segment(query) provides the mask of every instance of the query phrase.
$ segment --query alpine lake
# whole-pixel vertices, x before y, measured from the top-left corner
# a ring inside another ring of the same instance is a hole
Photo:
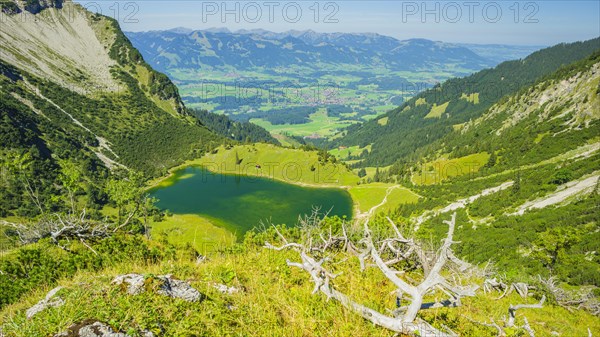
[[[150,195],[158,199],[157,207],[175,214],[195,214],[207,219],[212,223],[226,229],[240,238],[248,231],[263,224],[285,224],[292,227],[297,224],[299,216],[310,214],[315,207],[319,208],[321,213],[326,213],[330,216],[336,216],[351,218],[353,204],[351,196],[346,190],[339,188],[306,187],[269,178],[234,174],[214,173],[201,166],[190,166],[176,171],[164,182],[150,190]]]

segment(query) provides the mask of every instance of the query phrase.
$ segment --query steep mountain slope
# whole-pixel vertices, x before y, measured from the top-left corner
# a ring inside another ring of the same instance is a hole
[[[393,70],[443,69],[444,65],[452,64],[459,68],[474,71],[495,64],[464,47],[421,39],[400,41],[393,38],[376,34],[326,34],[309,31],[299,32],[276,33],[255,30],[230,33],[226,32],[198,31],[189,32],[178,30],[172,31],[127,32],[133,44],[138,47],[146,59],[159,70],[167,72],[172,68],[229,67],[241,70],[267,66],[271,68],[295,65],[319,70],[322,64],[335,65],[381,65]]]
[[[82,15],[69,15],[68,10],[60,10],[48,9],[36,16],[26,10],[17,15],[4,15],[3,29],[0,31],[2,59],[20,69],[38,77],[46,79],[81,93],[102,90],[115,92],[122,88],[110,73],[110,67],[117,66],[117,61],[111,58],[105,49],[114,42],[115,36],[108,34],[104,37],[97,37],[94,26],[90,25],[86,16]],[[43,7],[62,8],[59,1],[57,7],[53,1]],[[16,3],[25,8],[25,1]]]
[[[131,45],[114,20],[85,11],[80,5],[71,2],[49,1],[15,1],[10,8],[4,5],[2,29],[0,29],[0,103],[2,135],[0,139],[1,159],[4,167],[14,166],[12,171],[3,173],[10,178],[26,175],[39,179],[39,186],[29,187],[4,179],[0,191],[5,202],[1,214],[16,207],[25,209],[31,194],[42,194],[49,198],[58,187],[53,183],[70,162],[92,182],[106,175],[106,168],[128,167],[151,176],[163,173],[170,167],[222,143],[223,139],[201,125],[197,119],[187,112],[180,99],[177,89],[165,75],[155,72]]]
[[[164,75],[157,74],[144,62],[140,55],[125,38],[114,20],[87,12],[81,7],[71,2],[53,1],[42,2],[33,13],[25,9],[30,1],[19,0],[14,3],[22,9],[20,13],[6,16],[0,36],[3,42],[0,48],[3,60],[21,70],[64,87],[81,94],[115,93],[128,89],[124,82],[112,73],[119,68],[128,72],[143,85],[148,86],[144,91],[151,100],[164,100],[161,107],[170,113],[181,112],[183,107],[174,87]]]
[[[237,141],[251,143],[265,142],[280,145],[280,142],[276,139],[267,131],[262,127],[246,121],[234,121],[227,116],[209,112],[204,110],[192,110],[192,112],[201,122],[204,125],[214,132],[224,137]]]
[[[480,117],[465,124],[458,130],[452,133],[430,148],[446,153],[454,151],[457,156],[483,149],[496,152],[498,156],[512,160],[512,166],[539,162],[596,141],[600,131],[600,51],[589,58],[564,68],[548,77],[544,81],[522,90],[517,94],[504,98],[492,106]],[[503,164],[500,159],[498,165]]]
[[[552,275],[572,284],[587,284],[600,285],[600,260],[596,252],[600,250],[598,226],[600,191],[600,72],[600,51],[588,58],[562,68],[540,81],[498,101],[481,116],[468,122],[423,149],[424,156],[402,168],[409,174],[397,178],[405,179],[423,198],[419,204],[400,206],[400,210],[425,237],[439,231],[438,220],[457,210],[466,225],[456,236],[462,243],[459,253],[472,262],[481,263],[491,260],[502,270],[512,275]],[[488,159],[482,163],[456,160],[486,153]],[[437,175],[435,184],[424,184],[423,177]],[[447,171],[459,172],[458,176],[443,176]],[[433,162],[440,165],[430,170]]]
[[[362,158],[361,166],[390,165],[399,159],[416,158],[415,151],[443,137],[469,120],[477,118],[502,97],[514,93],[541,78],[550,74],[563,66],[587,57],[600,48],[600,39],[597,39],[569,44],[562,44],[539,51],[522,60],[505,62],[494,68],[484,70],[467,77],[449,80],[416,96],[401,106],[370,122],[349,127],[345,136],[334,144],[349,146],[358,145],[365,147],[372,143],[371,152]],[[385,118],[385,123],[380,122]]]

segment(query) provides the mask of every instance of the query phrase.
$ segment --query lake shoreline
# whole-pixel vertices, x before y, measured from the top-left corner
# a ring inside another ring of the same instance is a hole
[[[190,165],[183,169],[174,171],[171,178],[150,191],[150,195],[158,199],[157,207],[169,211],[174,214],[197,214],[239,236],[264,221],[292,226],[296,225],[299,217],[310,213],[317,206],[321,211],[344,218],[352,219],[355,213],[353,197],[345,188],[316,188],[283,182],[278,179],[249,175],[214,173],[202,166]],[[234,205],[244,205],[244,207],[238,207]]]
[[[353,186],[345,185],[340,185],[324,183],[308,183],[300,181],[296,181],[289,179],[283,179],[273,175],[269,176],[248,172],[241,173],[227,172],[218,172],[209,168],[208,166],[201,162],[202,157],[197,159],[191,160],[169,169],[167,175],[150,180],[147,184],[145,190],[148,191],[155,188],[160,187],[162,183],[171,178],[174,177],[177,172],[192,167],[206,169],[209,173],[245,177],[253,177],[274,180],[280,182],[303,187],[320,188],[333,188],[342,189],[347,191]],[[169,186],[168,184],[163,187]]]
[[[313,175],[313,167],[312,160],[318,163],[318,158],[315,152],[284,148],[268,144],[261,144],[250,145],[240,145],[229,149],[222,146],[217,149],[216,153],[207,153],[200,157],[186,161],[168,169],[168,173],[163,176],[150,180],[144,190],[150,191],[156,188],[168,186],[177,181],[169,182],[177,173],[190,167],[205,169],[212,174],[223,174],[251,178],[256,177],[307,188],[329,189],[330,188],[344,190],[350,194],[352,205],[352,219],[360,214],[359,200],[355,199],[350,192],[356,186],[359,179],[356,175],[338,163],[333,165],[339,167],[330,172],[327,167],[317,165],[317,172]],[[266,164],[276,162],[282,165],[286,163],[295,163],[301,166],[305,173],[300,175],[299,179],[286,179],[282,173],[271,168]],[[238,153],[245,162],[241,165],[235,165],[234,153]],[[264,165],[261,170],[254,170],[252,163],[259,162]],[[323,180],[330,179],[334,182],[318,182],[320,176]],[[227,166],[237,168],[234,170],[228,170]],[[223,170],[218,168],[225,168],[226,172],[218,173]],[[317,182],[306,181],[313,179]],[[249,152],[253,154],[247,158]]]

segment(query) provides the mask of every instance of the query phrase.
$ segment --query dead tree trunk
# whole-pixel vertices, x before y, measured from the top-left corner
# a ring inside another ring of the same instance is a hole
[[[43,217],[41,220],[35,223],[26,225],[18,223],[9,222],[4,220],[0,221],[0,224],[10,227],[16,234],[22,244],[28,244],[36,242],[44,238],[50,238],[54,244],[65,250],[70,251],[67,247],[62,246],[61,241],[79,241],[86,247],[96,254],[98,253],[90,247],[88,242],[95,241],[108,237],[128,225],[133,218],[138,208],[129,214],[125,222],[121,224],[116,224],[105,221],[97,221],[89,219],[84,208],[80,214],[55,214]]]
[[[266,242],[264,247],[276,250],[293,249],[299,253],[301,262],[287,262],[288,265],[300,268],[309,273],[315,286],[313,293],[321,292],[329,298],[335,299],[345,307],[355,312],[373,323],[393,331],[411,335],[426,336],[454,336],[452,332],[443,332],[416,317],[419,311],[430,308],[444,306],[460,306],[460,298],[464,296],[475,296],[475,292],[478,286],[463,287],[459,285],[453,285],[442,275],[442,271],[450,261],[458,265],[460,270],[471,267],[468,263],[458,259],[451,251],[455,226],[456,213],[450,221],[444,221],[449,227],[447,235],[442,245],[435,254],[427,254],[414,240],[404,238],[394,223],[390,220],[396,236],[382,240],[377,250],[367,220],[364,225],[364,235],[358,246],[365,246],[362,250],[349,240],[344,227],[342,236],[334,237],[329,232],[329,240],[322,238],[323,243],[315,246],[310,239],[307,245],[296,243],[290,243],[278,232],[284,244],[278,247]],[[325,256],[325,249],[333,246],[332,242],[342,243],[347,251],[356,251],[363,269],[366,265],[366,259],[371,260],[380,270],[397,288],[397,294],[407,294],[410,300],[409,305],[395,310],[396,316],[389,316],[360,304],[334,288],[330,281],[337,277],[323,266],[328,260],[327,258],[317,259],[310,254],[318,252]],[[414,284],[400,277],[401,271],[394,269],[393,264],[406,259],[415,254],[423,272],[423,281],[418,284]],[[439,289],[449,295],[450,299],[446,301],[430,303],[424,303],[425,295],[435,289]],[[383,256],[392,256],[391,260],[385,260]],[[426,258],[433,255],[432,262]],[[422,265],[427,264],[427,268]]]
[[[509,310],[508,308],[509,315],[508,322],[507,320],[506,326],[510,328],[514,326],[515,325],[516,311],[520,309],[530,308],[531,309],[538,309],[542,308],[546,298],[547,297],[543,296],[538,304],[521,304],[513,306],[514,305],[510,305]]]

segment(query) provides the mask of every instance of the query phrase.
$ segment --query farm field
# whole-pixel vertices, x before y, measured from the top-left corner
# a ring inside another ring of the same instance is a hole
[[[310,69],[301,67],[265,69],[240,70],[229,67],[221,68],[206,68],[199,70],[172,68],[168,73],[178,87],[184,101],[188,107],[226,115],[235,120],[252,122],[267,129],[273,136],[286,135],[305,137],[318,137],[332,139],[339,136],[341,130],[349,125],[370,120],[398,106],[418,93],[462,71],[468,72],[464,69],[434,70],[418,72],[398,71],[391,72],[381,67],[356,66],[351,69],[332,69],[336,66],[323,64],[324,70],[317,73]],[[259,113],[272,112],[280,116],[285,121],[286,109],[302,108],[319,107],[317,112],[307,115],[304,123],[287,122],[281,123],[272,123],[265,118],[257,117]],[[343,107],[344,112],[333,116],[325,112],[330,107]],[[397,83],[388,82],[392,78],[397,78]],[[384,86],[377,84],[383,80],[387,81]],[[325,71],[331,67],[331,72]]]
[[[303,124],[287,124],[275,125],[263,119],[251,119],[250,122],[258,125],[275,135],[283,135],[288,134],[296,136],[317,136],[325,138],[335,135],[343,128],[357,122],[358,121],[342,121],[336,117],[329,117],[325,109],[323,107],[313,114],[309,115],[310,122]]]

